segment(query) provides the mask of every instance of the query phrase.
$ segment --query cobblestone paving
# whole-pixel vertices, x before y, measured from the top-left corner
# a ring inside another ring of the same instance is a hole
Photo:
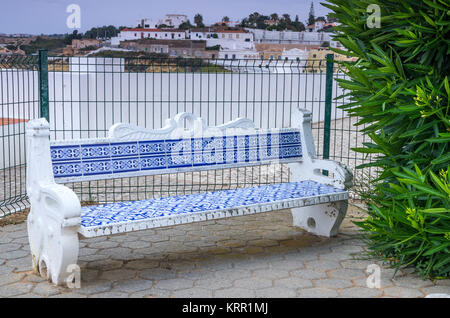
[[[359,214],[354,207],[344,222],[339,236],[330,239],[318,237],[291,226],[291,215],[289,210],[233,218],[111,236],[81,240],[79,263],[81,270],[81,289],[54,286],[31,271],[31,261],[25,223],[0,227],[0,297],[249,297],[423,297],[432,293],[450,293],[450,281],[425,281],[404,270],[392,279],[393,269],[381,268],[381,288],[368,288],[366,282],[368,275],[366,268],[374,260],[365,260],[363,255],[364,245],[355,226],[351,222]]]

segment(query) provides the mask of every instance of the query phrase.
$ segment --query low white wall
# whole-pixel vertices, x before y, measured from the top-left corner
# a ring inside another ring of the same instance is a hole
[[[52,130],[57,131],[56,138],[87,137],[102,136],[109,127],[118,122],[126,122],[151,128],[161,128],[165,119],[183,111],[193,112],[207,120],[209,125],[217,125],[239,117],[247,117],[253,120],[258,128],[290,127],[290,113],[294,106],[313,110],[313,122],[323,121],[325,94],[325,74],[277,74],[261,73],[257,74],[237,73],[104,73],[68,73],[58,72],[49,75],[50,119]],[[332,109],[332,119],[345,117],[341,110]],[[73,134],[72,130],[82,132]]]
[[[24,138],[25,126],[25,122],[20,123],[5,125],[0,126],[0,169],[3,169],[16,166],[25,163],[25,142]]]
[[[49,72],[50,123],[54,133],[51,138],[103,137],[110,126],[118,122],[126,122],[150,128],[161,128],[165,119],[183,111],[192,112],[206,119],[209,125],[217,125],[239,117],[251,118],[259,128],[274,128],[290,126],[290,112],[295,107],[305,108],[313,111],[313,122],[323,121],[325,102],[325,74],[297,73],[301,70],[284,67],[284,73],[273,69],[268,72],[255,73],[253,68],[249,68],[247,73],[242,67],[238,73],[139,73],[96,71],[87,67],[88,72],[79,71],[69,72]],[[39,116],[37,72],[3,71],[0,74],[1,88],[0,93],[1,117],[33,119]],[[346,115],[332,102],[332,119],[341,118]],[[334,83],[333,96],[339,96],[342,92]],[[286,68],[292,72],[286,74]]]
[[[70,72],[88,72],[92,73],[101,72],[124,72],[125,66],[125,60],[122,58],[108,58],[98,57],[94,58],[82,57],[69,57],[69,66]]]

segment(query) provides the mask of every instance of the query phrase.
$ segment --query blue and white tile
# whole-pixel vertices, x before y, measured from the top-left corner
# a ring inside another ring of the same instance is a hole
[[[156,156],[141,156],[140,159],[140,164],[141,170],[165,169],[167,168],[167,164],[165,155],[158,155]]]
[[[51,158],[52,161],[68,161],[79,160],[81,156],[81,150],[80,145],[71,145],[67,146],[51,146],[50,150]]]
[[[139,152],[138,149],[138,143],[136,142],[122,142],[120,143],[111,143],[110,145],[111,157],[116,157],[133,156],[137,156]]]
[[[146,155],[164,154],[166,149],[165,142],[162,140],[157,140],[155,141],[139,141],[139,152],[141,156]]]
[[[140,162],[138,157],[132,157],[128,158],[112,159],[112,165],[113,173],[122,173],[127,172],[136,171],[140,170]]]
[[[81,163],[82,162],[79,161],[75,162],[64,162],[54,163],[52,167],[53,169],[53,173],[55,178],[72,177],[77,176],[81,176],[82,174]]]
[[[177,153],[175,154],[190,152],[192,151],[192,147],[191,138],[186,138],[188,139],[177,139],[173,140],[173,139],[165,141],[166,148],[166,152],[167,154],[172,153]]]
[[[287,144],[300,144],[301,142],[300,137],[300,133],[298,132],[287,132],[285,133],[281,133],[280,136],[280,143],[284,145]]]
[[[292,199],[318,196],[326,194],[341,193],[346,191],[311,181],[296,182],[267,185],[248,188],[235,189],[164,198],[157,198],[148,200],[123,202],[93,206],[88,206],[82,207],[81,223],[83,227],[104,226],[121,222],[125,222],[186,214],[200,212],[231,208],[239,206],[245,206]]]
[[[83,161],[82,164],[82,175],[86,176],[91,175],[93,175],[112,174],[113,169],[112,168],[112,163],[110,159],[106,160],[97,160]]]
[[[301,157],[302,155],[302,150],[300,146],[299,145],[297,146],[281,146],[280,149],[280,159],[284,159],[297,157]]]
[[[191,153],[186,153],[188,154],[180,154],[182,155],[174,154],[167,154],[167,165],[169,169],[172,168],[184,167],[188,167],[193,165],[193,157]]]
[[[89,144],[87,145],[81,145],[81,153],[82,159],[95,159],[106,158],[110,158],[111,153],[110,152],[110,145],[108,144]]]

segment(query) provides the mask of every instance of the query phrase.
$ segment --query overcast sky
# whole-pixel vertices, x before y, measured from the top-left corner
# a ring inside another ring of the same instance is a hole
[[[138,19],[146,17],[156,19],[162,17],[167,13],[186,14],[193,24],[193,16],[197,13],[202,14],[207,25],[221,20],[224,15],[229,16],[232,21],[239,20],[256,11],[267,16],[273,13],[283,14],[288,13],[293,19],[297,13],[302,23],[307,20],[311,2],[314,2],[315,16],[325,15],[330,11],[319,4],[324,0],[192,0],[171,0],[167,1],[159,0],[1,0],[0,13],[0,33],[17,33],[40,34],[70,33],[74,30],[67,28],[66,21],[69,15],[66,11],[67,6],[71,4],[78,4],[81,9],[81,25],[80,32],[84,32],[93,27],[106,25],[125,26],[135,26]]]

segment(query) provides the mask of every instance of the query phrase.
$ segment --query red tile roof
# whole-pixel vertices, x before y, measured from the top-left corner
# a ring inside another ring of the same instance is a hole
[[[27,122],[29,120],[27,119],[9,118],[0,118],[0,126],[7,125],[15,124],[23,122]]]

